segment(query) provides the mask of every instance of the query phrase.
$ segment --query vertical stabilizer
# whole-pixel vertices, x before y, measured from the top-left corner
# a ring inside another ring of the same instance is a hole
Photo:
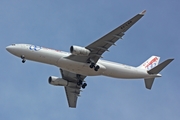
[[[149,70],[153,68],[158,65],[160,58],[161,57],[155,56],[151,56],[151,57],[139,66],[139,68],[140,68],[144,69]]]

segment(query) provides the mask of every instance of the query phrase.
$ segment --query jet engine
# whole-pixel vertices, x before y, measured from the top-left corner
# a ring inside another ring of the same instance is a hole
[[[57,86],[68,86],[68,81],[64,80],[64,79],[53,76],[50,76],[48,79],[49,84]]]
[[[70,52],[74,55],[84,56],[88,56],[90,54],[90,50],[87,49],[83,47],[77,46],[71,46],[70,48]]]

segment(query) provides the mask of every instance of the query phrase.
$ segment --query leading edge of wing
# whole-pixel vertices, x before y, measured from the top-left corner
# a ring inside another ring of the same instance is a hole
[[[125,28],[125,26],[130,26],[127,28],[129,28],[141,18],[141,17],[145,15],[146,11],[147,10],[143,10],[143,11],[133,17],[122,24],[110,32],[103,36],[99,39],[95,41],[87,46],[85,47],[88,48],[92,46],[92,45],[105,37],[112,33],[115,33],[117,31],[118,32],[118,28],[120,30],[122,31],[120,31],[119,32],[121,32],[121,34],[121,35],[125,35],[123,34],[122,33],[123,32],[127,31],[123,28]],[[135,22],[134,21],[132,25],[132,22],[131,23],[131,25],[127,25],[130,24],[130,21],[136,18],[137,17],[139,16],[139,19],[138,18]],[[110,36],[112,37],[117,37],[118,38],[116,34],[114,35]],[[120,36],[119,37],[120,39]]]

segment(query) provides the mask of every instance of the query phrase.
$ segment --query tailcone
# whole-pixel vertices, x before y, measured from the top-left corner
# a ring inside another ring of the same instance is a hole
[[[156,77],[162,77],[162,75],[160,74],[156,74]]]

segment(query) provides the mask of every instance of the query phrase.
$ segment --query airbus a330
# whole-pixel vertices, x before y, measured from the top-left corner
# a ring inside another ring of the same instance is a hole
[[[75,108],[77,103],[78,96],[80,96],[81,88],[84,89],[88,84],[83,80],[88,76],[96,76],[101,75],[115,78],[132,79],[144,79],[146,88],[151,89],[153,82],[156,77],[162,77],[159,73],[162,69],[168,65],[173,59],[168,59],[163,62],[159,64],[160,57],[156,56],[153,56],[139,66],[137,67],[130,66],[118,63],[108,61],[100,59],[103,53],[107,51],[113,45],[115,45],[116,41],[122,38],[126,31],[142,17],[143,17],[146,11],[142,11],[142,12],[136,15],[115,29],[99,39],[85,47],[76,46],[74,45],[70,47],[70,53],[62,51],[47,48],[29,44],[13,44],[6,47],[7,51],[16,56],[21,58],[24,64],[26,60],[30,60],[47,64],[53,65],[58,67],[61,73],[62,78],[54,76],[50,76],[48,79],[49,83],[56,86],[64,86],[69,107]]]

